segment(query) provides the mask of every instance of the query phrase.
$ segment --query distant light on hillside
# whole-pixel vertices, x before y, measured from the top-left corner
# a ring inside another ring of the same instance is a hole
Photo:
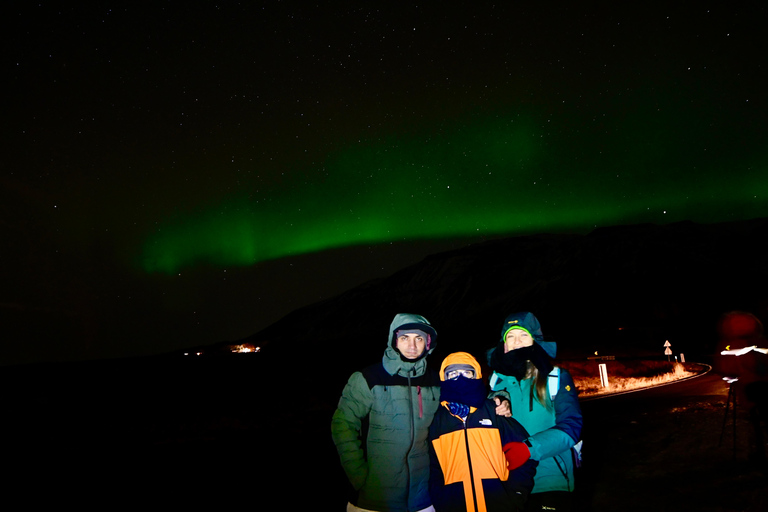
[[[247,343],[243,344],[235,345],[231,346],[230,349],[232,353],[251,353],[260,352],[260,347]]]

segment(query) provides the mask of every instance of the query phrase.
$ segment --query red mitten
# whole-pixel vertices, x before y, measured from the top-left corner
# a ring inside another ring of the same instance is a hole
[[[523,465],[530,457],[530,452],[528,446],[522,442],[510,442],[503,446],[503,451],[508,463],[508,469],[511,471]]]

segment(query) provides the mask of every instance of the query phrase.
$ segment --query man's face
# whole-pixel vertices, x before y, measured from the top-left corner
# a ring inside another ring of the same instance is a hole
[[[504,346],[505,353],[520,348],[530,346],[532,345],[534,340],[528,331],[521,329],[512,329],[507,333]]]
[[[415,333],[408,333],[400,335],[397,339],[396,346],[399,352],[407,359],[414,360],[420,357],[424,352],[426,345],[426,341],[423,336]]]

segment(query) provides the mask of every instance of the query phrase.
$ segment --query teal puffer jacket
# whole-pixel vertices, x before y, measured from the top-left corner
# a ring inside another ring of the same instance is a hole
[[[332,420],[332,436],[347,476],[358,494],[355,505],[361,508],[379,511],[418,511],[431,505],[428,489],[430,464],[427,440],[429,426],[439,405],[440,382],[436,371],[428,371],[426,356],[434,350],[437,334],[426,319],[418,315],[398,314],[390,326],[388,343],[382,361],[352,375],[345,387]],[[420,360],[404,361],[394,347],[397,329],[421,329],[429,334],[425,355]],[[365,432],[362,426],[366,418],[368,426]]]

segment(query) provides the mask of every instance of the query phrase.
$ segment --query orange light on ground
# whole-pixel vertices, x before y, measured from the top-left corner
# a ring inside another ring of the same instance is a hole
[[[580,392],[580,396],[593,396],[605,393],[613,393],[645,388],[670,382],[695,375],[695,372],[686,371],[681,363],[675,363],[673,371],[655,377],[645,378],[633,378],[612,376],[607,387],[603,387],[600,377],[588,377],[574,378],[575,383]]]
[[[248,344],[243,344],[235,345],[231,346],[231,353],[253,353],[260,352],[260,347],[255,346],[247,343]]]

